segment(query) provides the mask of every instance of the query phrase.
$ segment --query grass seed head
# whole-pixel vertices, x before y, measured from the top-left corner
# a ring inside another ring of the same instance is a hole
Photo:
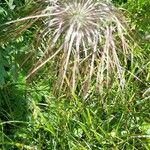
[[[42,11],[42,15],[48,15],[44,19],[45,26],[42,34],[42,38],[48,37],[48,46],[55,57],[55,53],[61,53],[60,57],[56,60],[60,62],[60,67],[58,80],[58,84],[60,89],[64,86],[64,80],[68,84],[72,91],[76,91],[75,90],[78,84],[81,86],[81,91],[87,92],[94,83],[98,89],[102,88],[105,83],[108,85],[110,84],[111,78],[116,78],[119,83],[120,87],[123,87],[125,83],[124,75],[123,62],[126,62],[126,56],[128,48],[126,37],[126,31],[123,24],[123,18],[112,4],[105,1],[88,0],[62,1],[48,1],[46,9]],[[33,69],[29,75],[36,71],[48,61],[49,57],[38,66],[39,67]]]

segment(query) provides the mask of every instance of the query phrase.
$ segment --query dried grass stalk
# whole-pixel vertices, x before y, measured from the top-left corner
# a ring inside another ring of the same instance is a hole
[[[42,11],[40,15],[36,16],[29,16],[29,17],[20,19],[20,21],[33,18],[43,17],[44,27],[40,35],[40,39],[47,39],[47,47],[43,54],[41,58],[35,65],[29,73],[27,79],[29,78],[36,72],[46,63],[53,58],[59,53],[61,57],[57,57],[56,61],[59,61],[60,67],[57,84],[60,90],[65,84],[64,83],[66,80],[68,84],[73,92],[75,91],[78,84],[82,92],[84,96],[85,96],[92,86],[93,84],[96,85],[97,89],[102,89],[104,85],[111,85],[111,79],[114,78],[118,81],[119,87],[123,88],[125,84],[124,71],[123,67],[126,63],[126,57],[128,53],[127,34],[125,27],[125,22],[124,18],[116,8],[112,4],[105,1],[87,0],[73,0],[75,1],[68,0],[62,1],[56,0],[58,1],[47,1],[47,7]]]

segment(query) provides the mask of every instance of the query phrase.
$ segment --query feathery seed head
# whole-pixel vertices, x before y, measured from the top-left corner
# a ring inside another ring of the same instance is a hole
[[[62,1],[57,0],[53,4],[50,2],[46,9],[41,13],[47,14],[47,18],[45,20],[45,28],[42,33],[43,38],[45,37],[49,37],[49,43],[51,50],[60,45],[59,49],[54,54],[58,52],[63,53],[62,57],[60,61],[61,68],[59,74],[59,81],[62,87],[64,83],[65,78],[73,91],[77,88],[76,87],[80,76],[81,79],[81,90],[87,85],[87,91],[84,89],[87,93],[93,81],[95,82],[97,87],[101,87],[105,80],[108,84],[113,73],[116,79],[120,82],[120,86],[123,86],[125,81],[123,76],[124,74],[124,70],[121,64],[124,61],[126,61],[127,47],[127,41],[125,37],[126,33],[122,21],[119,17],[121,17],[114,6],[110,3],[103,1],[88,0]],[[42,63],[48,62],[49,58]],[[35,68],[30,74],[31,74],[37,69]]]

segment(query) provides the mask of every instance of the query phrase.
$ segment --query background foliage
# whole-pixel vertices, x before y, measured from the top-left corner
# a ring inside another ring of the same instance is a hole
[[[55,80],[55,76],[53,72],[50,73],[49,66],[46,65],[37,75],[32,82],[26,83],[24,79],[27,73],[34,61],[40,54],[37,54],[31,44],[34,39],[36,31],[39,27],[35,24],[24,32],[20,32],[21,28],[3,25],[9,21],[26,16],[36,8],[39,7],[31,0],[2,0],[0,3],[0,149],[9,150],[23,149],[30,150],[36,149],[40,150],[60,150],[66,149],[77,150],[96,150],[100,149],[105,150],[109,149],[124,150],[128,149],[139,150],[150,150],[150,105],[149,96],[150,92],[149,88],[150,74],[150,20],[150,12],[149,10],[150,4],[149,0],[121,0],[119,1],[113,0],[114,4],[121,9],[128,19],[131,33],[136,42],[131,46],[135,56],[128,63],[129,72],[126,77],[127,83],[123,92],[118,92],[115,86],[110,89],[104,89],[104,94],[93,94],[91,93],[87,101],[85,101],[76,95],[69,97],[63,94],[59,96],[53,94],[52,84]],[[55,62],[51,62],[50,67],[52,67]],[[27,59],[32,55],[32,59]]]

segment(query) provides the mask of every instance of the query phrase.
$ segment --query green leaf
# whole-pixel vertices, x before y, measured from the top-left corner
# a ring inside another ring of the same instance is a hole
[[[0,15],[6,13],[7,13],[0,5]]]
[[[1,52],[0,53],[0,87],[5,84],[5,79],[4,78],[6,73],[4,67],[3,60]]]
[[[14,0],[8,0],[10,1],[6,0],[5,0],[10,9],[13,10],[15,7],[15,5],[13,5]]]

